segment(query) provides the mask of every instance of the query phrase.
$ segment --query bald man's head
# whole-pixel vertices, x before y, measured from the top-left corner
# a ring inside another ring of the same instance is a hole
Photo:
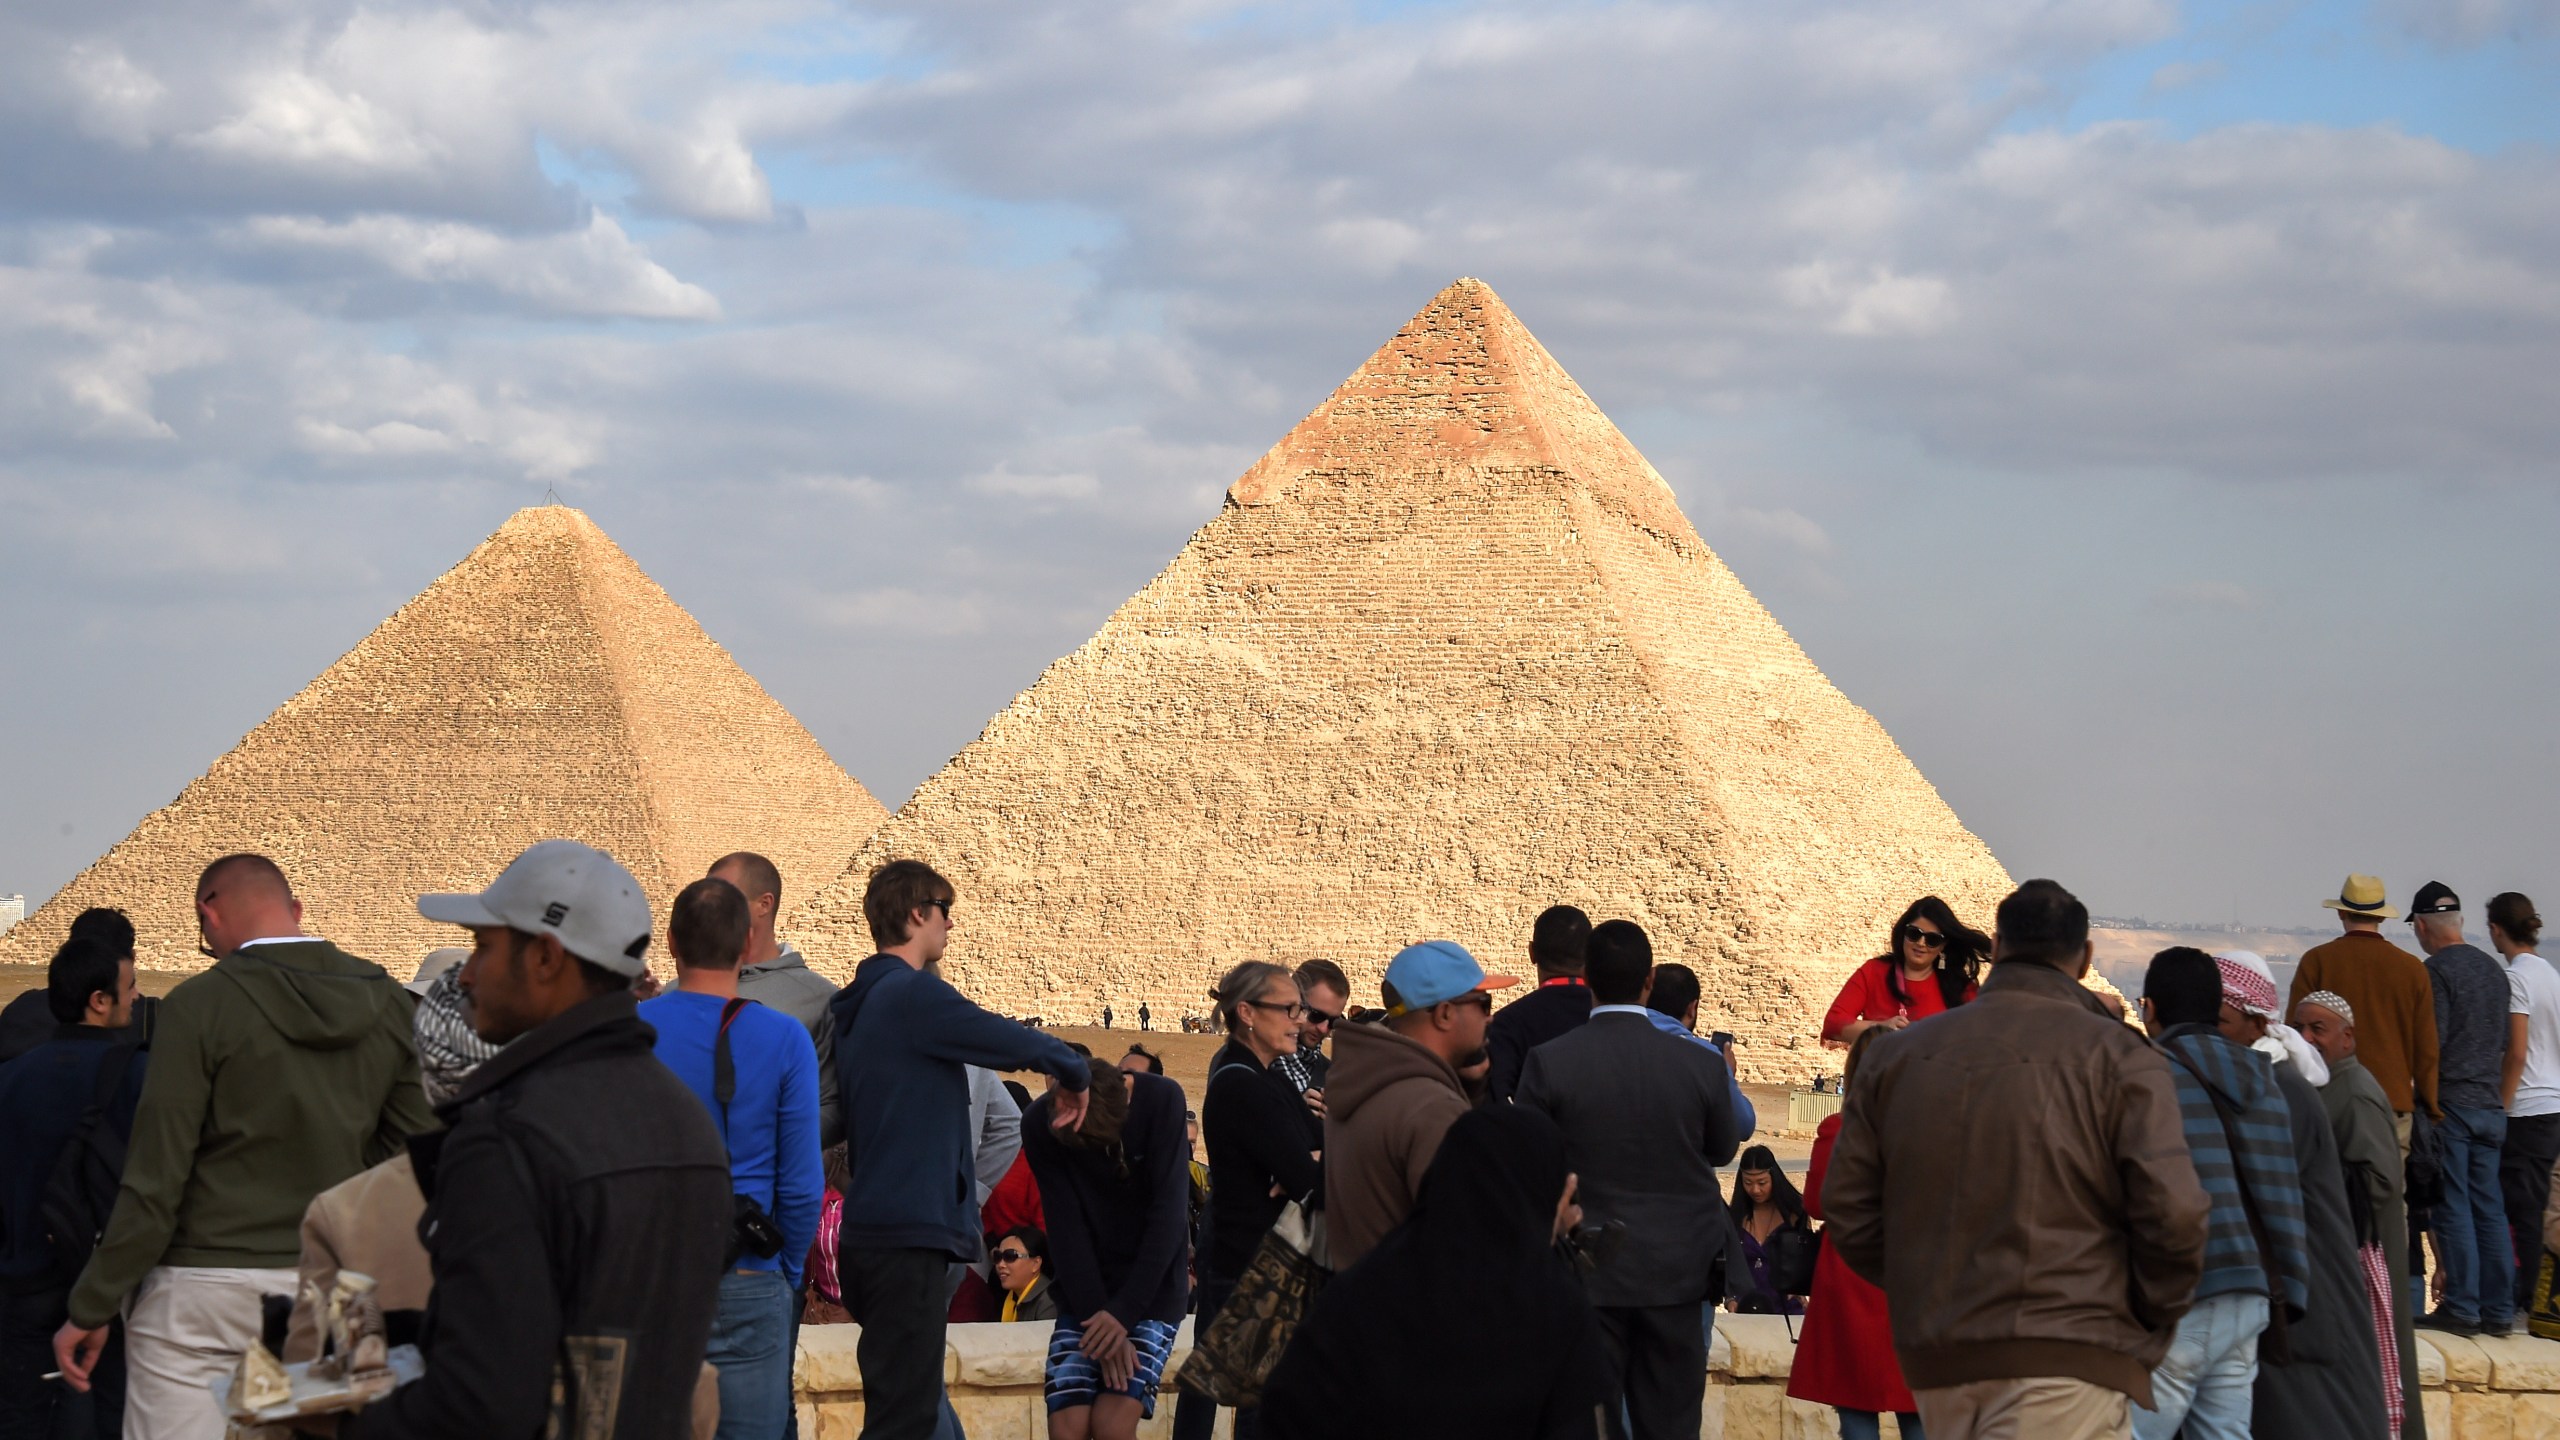
[[[206,954],[224,959],[246,941],[299,935],[302,910],[280,868],[269,857],[243,853],[223,856],[205,867],[196,890],[196,910]]]
[[[199,902],[212,898],[219,892],[241,895],[262,893],[284,900],[292,899],[290,886],[280,867],[268,857],[251,853],[236,853],[221,857],[209,864],[201,874],[197,888]]]

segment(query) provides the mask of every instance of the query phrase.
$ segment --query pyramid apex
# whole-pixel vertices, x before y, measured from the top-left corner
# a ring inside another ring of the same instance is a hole
[[[553,501],[518,509],[493,533],[492,538],[541,538],[597,528],[584,511],[562,502]]]
[[[1569,473],[1593,495],[1662,534],[1692,534],[1668,485],[1484,280],[1464,275],[1443,289],[1229,489],[1231,503],[1250,506],[1277,502],[1309,473],[1360,473],[1378,481],[1426,479],[1461,470],[1545,469]]]

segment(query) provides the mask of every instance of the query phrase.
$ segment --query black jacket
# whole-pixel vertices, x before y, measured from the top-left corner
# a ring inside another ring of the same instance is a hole
[[[1520,1083],[1517,1105],[1545,1112],[1563,1133],[1587,1223],[1625,1222],[1625,1239],[1587,1277],[1588,1298],[1598,1307],[1646,1307],[1716,1300],[1740,1290],[1734,1259],[1740,1253],[1715,1167],[1732,1162],[1742,1133],[1732,1106],[1730,1076],[1715,1053],[1689,1039],[1665,1034],[1639,1013],[1614,1012],[1588,1017],[1588,1024],[1533,1051]]]
[[[732,1213],[725,1152],[704,1106],[653,1054],[654,1037],[627,991],[590,999],[511,1043],[478,1069],[440,1112],[453,1128],[412,1138],[410,1150],[427,1207],[420,1226],[434,1281],[422,1337],[427,1374],[361,1414],[347,1432],[365,1437],[465,1437],[522,1440],[552,1432],[564,1440],[678,1440],[690,1433],[690,1406],[715,1309]],[[567,1409],[554,1425],[555,1384]]]
[[[12,1290],[40,1286],[50,1279],[67,1289],[71,1276],[57,1276],[41,1206],[63,1147],[72,1138],[99,1081],[99,1069],[124,1041],[122,1031],[76,1025],[55,1025],[47,1039],[0,1069],[0,1279]],[[129,1139],[148,1061],[148,1052],[128,1048],[125,1075],[107,1117],[115,1134]]]
[[[1496,1012],[1488,1026],[1486,1045],[1491,1064],[1487,1080],[1489,1097],[1500,1103],[1515,1099],[1529,1050],[1581,1027],[1587,1021],[1592,1004],[1588,986],[1576,979],[1569,982],[1544,983]]]
[[[1260,1064],[1248,1049],[1231,1040],[1213,1058],[1201,1108],[1212,1185],[1199,1273],[1206,1279],[1231,1281],[1239,1276],[1290,1199],[1321,1201],[1323,1176],[1314,1154],[1322,1148],[1321,1125],[1286,1078]],[[1284,1193],[1271,1195],[1275,1183]]]
[[[1045,1095],[1034,1101],[1022,1120],[1022,1144],[1042,1200],[1060,1313],[1079,1321],[1106,1309],[1125,1325],[1148,1319],[1179,1324],[1188,1298],[1186,1232],[1189,1225],[1189,1173],[1183,1093],[1177,1083],[1162,1077],[1142,1074],[1129,1078],[1129,1103],[1117,1158],[1063,1143],[1051,1126],[1052,1099]]]

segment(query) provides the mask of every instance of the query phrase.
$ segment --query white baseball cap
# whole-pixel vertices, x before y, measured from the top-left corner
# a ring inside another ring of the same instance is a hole
[[[645,956],[653,928],[653,912],[635,877],[609,854],[576,841],[557,839],[537,843],[518,856],[479,894],[426,894],[418,900],[418,912],[427,919],[472,927],[503,926],[531,934],[552,934],[570,954],[615,973],[635,978],[645,971]]]

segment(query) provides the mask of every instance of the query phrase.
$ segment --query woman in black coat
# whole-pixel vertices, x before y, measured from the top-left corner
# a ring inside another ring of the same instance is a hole
[[[1611,1396],[1602,1332],[1579,1279],[1555,1247],[1558,1237],[1579,1220],[1561,1132],[1543,1113],[1496,1105],[1468,1112],[1451,1127],[1426,1175],[1413,1214],[1361,1261],[1325,1288],[1265,1387],[1260,1415],[1269,1440],[1388,1440],[1444,1434],[1474,1440],[1595,1440],[1606,1435]]]

